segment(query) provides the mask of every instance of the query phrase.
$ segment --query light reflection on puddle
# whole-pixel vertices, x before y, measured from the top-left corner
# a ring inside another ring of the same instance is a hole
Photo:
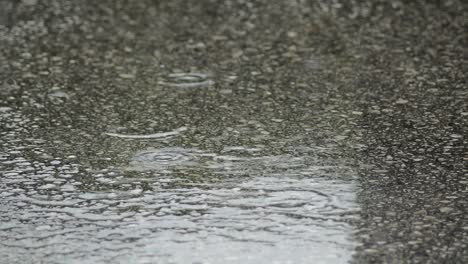
[[[248,172],[249,176],[261,175],[262,169],[266,171],[271,171],[283,169],[283,174],[287,171],[305,167],[306,158],[287,155],[267,156],[235,155],[235,153],[226,153],[233,150],[240,152],[246,151],[259,150],[254,148],[236,148],[232,149],[228,148],[223,154],[207,153],[197,149],[187,149],[176,147],[172,148],[150,149],[137,152],[131,159],[129,166],[124,169],[131,171],[147,171],[166,172],[176,168],[203,168],[210,169],[214,174],[237,175]]]
[[[208,153],[201,150],[168,147],[159,149],[149,149],[138,151],[130,158],[128,167],[121,169],[120,174],[128,171],[142,173],[141,178],[122,178],[119,173],[96,175],[99,180],[107,179],[121,185],[145,182],[153,187],[151,191],[136,187],[120,191],[113,190],[89,191],[84,192],[74,188],[61,191],[62,186],[73,186],[77,182],[72,178],[54,182],[56,189],[22,192],[12,195],[2,195],[3,202],[0,211],[2,219],[8,216],[8,221],[0,224],[0,235],[3,239],[0,254],[9,260],[8,256],[24,256],[49,262],[68,263],[175,263],[274,263],[328,263],[347,263],[353,253],[352,230],[351,224],[358,216],[358,208],[355,195],[357,187],[348,168],[314,165],[308,156],[250,156],[244,153],[258,153],[247,147],[226,148],[222,154]],[[213,174],[223,175],[222,179],[215,182],[188,183],[172,186],[163,184],[179,180],[181,176],[175,169],[182,167],[207,170]],[[35,190],[47,177],[39,178],[32,175],[23,177],[5,172],[4,182],[16,185],[29,182],[31,189]],[[348,171],[341,178],[329,173],[333,170]],[[233,177],[242,173],[249,177]],[[17,165],[28,163],[26,159]],[[46,195],[49,190],[55,195]]]

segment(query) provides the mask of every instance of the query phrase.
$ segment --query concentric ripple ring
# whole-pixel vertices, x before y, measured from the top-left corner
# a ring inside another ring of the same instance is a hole
[[[172,87],[183,88],[189,88],[204,87],[213,85],[214,81],[210,79],[208,74],[198,73],[174,73],[168,75],[167,81],[160,81],[159,84]]]
[[[163,149],[146,150],[138,152],[134,155],[130,163],[132,168],[138,170],[152,170],[165,169],[169,167],[185,165],[190,165],[196,163],[196,156],[189,149],[177,148],[161,148]]]

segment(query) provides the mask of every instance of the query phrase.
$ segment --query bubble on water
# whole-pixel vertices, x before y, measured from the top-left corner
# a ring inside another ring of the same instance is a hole
[[[166,80],[158,82],[160,84],[171,87],[184,88],[190,88],[205,87],[213,85],[214,81],[210,79],[210,75],[202,73],[174,73],[167,76]]]

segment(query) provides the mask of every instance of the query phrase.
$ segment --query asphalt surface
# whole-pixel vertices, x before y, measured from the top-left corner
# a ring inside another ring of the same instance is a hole
[[[148,161],[155,155],[176,163],[183,181],[167,183],[169,189],[189,183],[210,183],[223,181],[223,172],[210,173],[176,157],[195,155],[203,161],[221,153],[229,146],[260,147],[259,154],[252,154],[260,163],[235,167],[229,174],[240,178],[291,171],[300,175],[311,169],[303,164],[321,165],[321,174],[342,181],[347,174],[358,191],[356,200],[348,199],[346,203],[352,209],[343,220],[352,230],[352,263],[468,263],[468,142],[468,4],[464,1],[191,1],[10,1],[0,0],[0,170],[2,192],[1,235],[28,237],[28,229],[15,230],[15,226],[33,221],[39,214],[17,216],[12,212],[24,210],[17,197],[32,197],[36,193],[60,200],[61,192],[48,191],[69,180],[37,186],[37,175],[64,175],[76,169],[73,179],[81,193],[114,190],[152,192],[155,182],[113,184],[93,180],[104,172],[105,178],[126,163],[125,177],[137,177],[163,168]],[[15,238],[4,239],[2,254],[9,262],[30,263],[22,251],[12,250]],[[129,140],[128,135],[170,139],[160,144]],[[304,259],[289,256],[290,260],[277,263],[304,263]],[[163,149],[151,152],[149,158],[142,150],[156,147]],[[254,181],[239,185],[246,189],[255,188]],[[277,184],[290,188],[299,188],[289,181]],[[302,159],[295,168],[291,156]],[[47,259],[51,256],[45,253],[36,257]],[[270,241],[280,244],[281,236]],[[259,159],[268,156],[276,160]],[[247,166],[250,170],[238,172]]]

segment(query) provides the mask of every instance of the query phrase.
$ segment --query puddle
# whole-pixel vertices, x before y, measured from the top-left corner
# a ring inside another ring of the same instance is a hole
[[[233,176],[247,174],[251,177],[265,173],[272,173],[275,171],[281,171],[284,175],[290,172],[300,175],[300,169],[306,168],[305,162],[309,158],[302,156],[281,155],[271,156],[252,156],[248,154],[259,150],[256,148],[240,148],[242,147],[224,149],[223,153],[219,154],[206,152],[196,149],[187,149],[174,147],[172,148],[150,149],[140,151],[134,154],[125,170],[136,171],[153,171],[157,172],[183,168],[202,169],[208,170],[213,174],[221,174]],[[316,171],[320,166],[315,166]]]
[[[356,218],[356,186],[348,181],[323,178],[260,177],[244,181],[168,189],[160,188],[150,192],[138,190],[82,195],[75,193],[64,194],[63,201],[54,201],[37,195],[10,197],[4,197],[1,216],[10,215],[8,223],[0,225],[0,236],[4,237],[1,248],[26,256],[52,262],[64,259],[85,263],[150,263],[160,259],[164,263],[216,263],[221,260],[226,263],[271,263],[272,258],[278,263],[347,263],[353,252],[353,244],[349,241],[352,231],[348,222]],[[23,219],[28,219],[28,223],[23,223]]]
[[[219,90],[208,89],[201,95],[190,93],[173,93],[173,89],[162,90],[140,89],[141,82],[135,81],[137,92],[130,101],[127,93],[119,94],[112,86],[101,89],[99,95],[105,102],[97,100],[95,94],[80,93],[80,103],[75,105],[71,95],[79,94],[70,86],[66,94],[58,91],[47,95],[54,101],[67,100],[73,107],[64,112],[61,104],[47,104],[48,109],[22,113],[13,104],[2,104],[0,110],[0,229],[0,259],[6,263],[93,263],[279,263],[345,263],[351,260],[356,244],[352,237],[359,212],[356,196],[357,191],[356,174],[343,157],[334,138],[347,129],[346,122],[335,125],[339,111],[329,112],[322,106],[315,108],[309,97],[302,96],[300,88],[289,89],[289,83],[264,85],[259,89],[246,83],[239,85],[241,95],[229,96],[223,92],[238,86],[234,78],[229,86]],[[179,88],[206,87],[215,84],[210,75],[198,73],[178,73],[169,75],[159,84]],[[187,124],[171,130],[159,130],[160,125]],[[143,128],[151,134],[124,133],[123,127],[133,131]],[[12,80],[8,87],[13,95],[17,85]],[[194,96],[206,96],[205,100],[194,100]],[[93,135],[106,135],[105,140]],[[102,131],[106,127],[116,130]]]
[[[345,263],[351,259],[354,249],[352,222],[357,219],[359,210],[355,196],[357,189],[353,173],[349,168],[314,164],[314,159],[306,154],[260,156],[261,148],[250,146],[225,147],[220,153],[177,147],[150,148],[134,152],[130,157],[126,168],[92,172],[97,181],[94,186],[104,186],[111,181],[122,189],[82,190],[80,177],[63,175],[76,175],[79,165],[62,162],[52,166],[24,158],[12,162],[0,161],[3,177],[1,184],[0,229],[1,244],[0,255],[6,261],[20,260],[26,262],[38,259],[50,263],[155,263],[219,263]],[[191,168],[193,174],[202,169],[208,174],[223,175],[221,180],[193,182],[178,172],[179,168]],[[124,177],[128,171],[142,173],[136,178]],[[43,171],[39,175],[27,170],[31,166],[33,171]],[[347,172],[336,176],[338,170]],[[5,160],[12,156],[4,153]],[[241,174],[248,177],[234,177]]]

